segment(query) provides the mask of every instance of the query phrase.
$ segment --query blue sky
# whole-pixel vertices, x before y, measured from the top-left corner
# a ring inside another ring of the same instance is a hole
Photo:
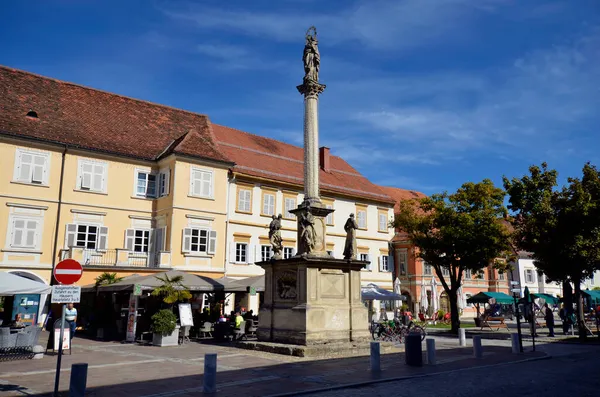
[[[320,140],[376,183],[433,193],[443,190],[454,190],[464,182],[490,178],[500,185],[502,176],[522,176],[530,165],[546,161],[564,177],[579,175],[585,161],[600,165],[600,2],[596,0],[362,0],[194,1],[128,0],[71,0],[19,1],[5,2],[0,13],[1,64],[89,86],[210,115],[211,121],[296,144],[302,144],[302,98],[295,88],[304,76],[301,58],[306,28],[314,24],[318,30],[322,64],[320,78],[328,86],[320,100]]]

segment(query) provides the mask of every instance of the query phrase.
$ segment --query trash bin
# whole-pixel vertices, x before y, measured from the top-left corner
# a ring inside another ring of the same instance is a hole
[[[411,333],[405,337],[405,356],[406,364],[410,366],[417,366],[419,367],[423,365],[422,354],[421,336],[420,333]]]

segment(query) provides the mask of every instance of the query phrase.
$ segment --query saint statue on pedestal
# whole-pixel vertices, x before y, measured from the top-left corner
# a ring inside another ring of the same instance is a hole
[[[280,213],[277,217],[274,215],[272,216],[272,220],[269,226],[269,239],[272,247],[273,255],[273,259],[282,259],[282,249],[283,251],[281,232],[281,222],[282,216]]]
[[[303,58],[305,75],[304,80],[309,80],[314,82],[318,82],[318,78],[320,65],[320,54],[318,48],[318,43],[316,29],[313,25],[308,30],[306,34],[306,42],[303,54]]]
[[[343,254],[345,259],[352,260],[356,259],[357,244],[356,243],[356,229],[358,229],[358,224],[354,218],[354,214],[351,213],[344,227],[347,234],[345,242],[345,246]]]
[[[302,215],[300,224],[301,230],[301,234],[300,238],[302,243],[305,248],[305,253],[310,253],[314,250],[317,238],[316,231],[314,227],[315,221],[314,217],[311,212],[307,212]]]

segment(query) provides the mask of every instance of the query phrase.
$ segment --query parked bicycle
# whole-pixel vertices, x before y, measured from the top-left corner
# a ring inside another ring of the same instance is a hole
[[[373,322],[370,327],[373,340],[404,343],[408,334],[415,333],[420,334],[422,342],[427,336],[425,327],[418,325],[411,321],[408,325],[405,325],[395,321],[387,321],[385,322]]]

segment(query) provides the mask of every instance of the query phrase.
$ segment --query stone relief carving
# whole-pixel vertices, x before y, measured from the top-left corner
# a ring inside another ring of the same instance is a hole
[[[312,26],[306,31],[306,40],[303,55],[304,68],[305,74],[304,81],[310,80],[308,81],[318,82],[318,78],[320,65],[320,54],[318,48],[318,44],[316,28]]]
[[[358,224],[354,218],[354,214],[350,214],[349,218],[345,224],[344,229],[347,233],[345,243],[344,254],[344,259],[348,259],[352,260],[356,259],[356,253],[357,249],[356,240],[356,229],[358,229]]]
[[[297,277],[295,273],[291,271],[287,271],[280,274],[277,278],[277,294],[280,299],[285,300],[293,300],[297,298],[297,291],[296,287]]]
[[[281,224],[282,216],[280,213],[277,217],[274,215],[272,216],[272,220],[269,226],[269,238],[273,253],[273,259],[282,259],[282,249],[283,251],[281,232]]]

